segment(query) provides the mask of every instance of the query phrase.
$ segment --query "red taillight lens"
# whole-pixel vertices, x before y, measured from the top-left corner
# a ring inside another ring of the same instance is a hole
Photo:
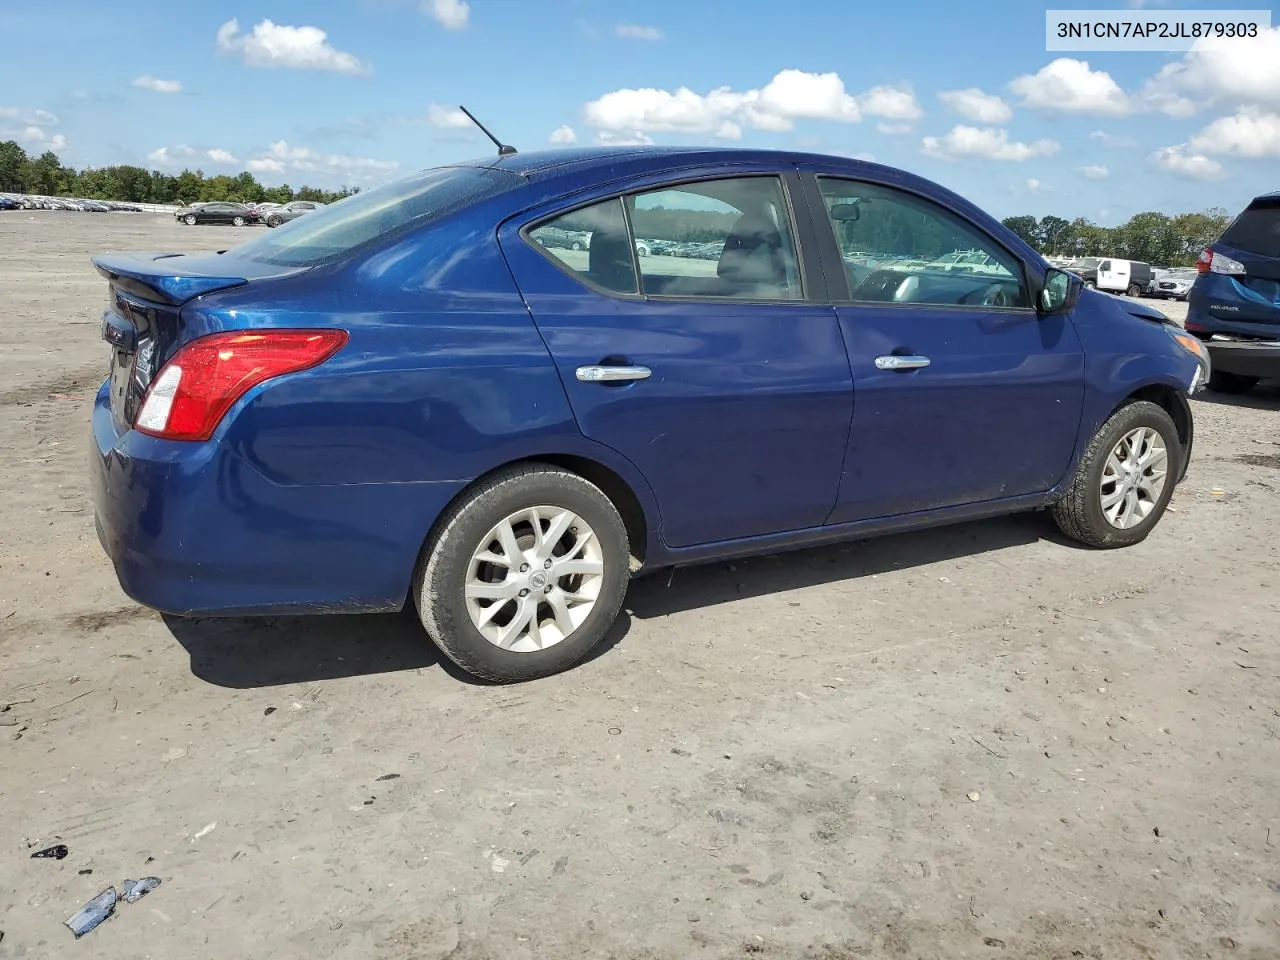
[[[272,378],[314,367],[333,356],[349,340],[347,332],[339,330],[260,330],[219,333],[203,337],[183,346],[154,378],[143,399],[133,427],[141,432],[165,439],[197,441],[207,440],[231,406],[252,388]]]
[[[1197,260],[1196,265],[1197,272],[1201,274],[1208,273],[1211,271],[1213,251],[1211,247],[1203,250]]]

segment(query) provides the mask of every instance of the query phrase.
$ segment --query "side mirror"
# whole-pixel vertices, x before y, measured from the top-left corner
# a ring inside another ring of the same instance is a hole
[[[1056,268],[1052,268],[1046,272],[1044,284],[1038,298],[1038,311],[1042,316],[1069,312],[1074,309],[1078,302],[1083,288],[1083,282],[1079,276]]]

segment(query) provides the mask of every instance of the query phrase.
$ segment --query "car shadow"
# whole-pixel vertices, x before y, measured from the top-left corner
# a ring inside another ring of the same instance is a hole
[[[1229,394],[1206,390],[1196,393],[1196,401],[1218,405],[1249,408],[1270,411],[1280,410],[1280,380],[1263,380],[1250,391],[1243,394]]]
[[[738,560],[664,570],[636,579],[630,584],[622,613],[604,641],[592,653],[587,662],[609,654],[629,633],[632,622],[739,600],[846,581],[1029,544],[1044,540],[1071,546],[1041,514],[1026,514]],[[259,618],[187,618],[164,616],[165,625],[189,654],[192,674],[209,683],[238,690],[436,668],[462,683],[488,685],[457,668],[429,642],[411,605],[399,614],[302,616]]]

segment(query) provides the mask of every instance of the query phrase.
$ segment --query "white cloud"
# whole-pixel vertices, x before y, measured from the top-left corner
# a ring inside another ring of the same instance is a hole
[[[1202,154],[1222,154],[1254,159],[1266,157],[1280,157],[1280,115],[1249,107],[1240,109],[1235,115],[1220,118],[1212,122],[1191,139],[1189,148]]]
[[[246,164],[251,172],[280,174],[291,173],[311,174],[330,179],[339,177],[360,180],[381,180],[398,169],[398,163],[342,154],[323,154],[302,146],[293,146],[282,140],[272,144],[269,151],[250,158]]]
[[[430,15],[439,23],[447,29],[456,30],[464,29],[468,24],[470,9],[469,4],[463,0],[422,0],[420,7],[422,12]]]
[[[606,131],[599,131],[596,136],[596,143],[603,146],[653,145],[655,141],[640,131],[635,131],[629,134]]]
[[[576,143],[578,138],[573,128],[567,125],[562,125],[553,130],[549,138],[549,143],[563,145]]]
[[[1207,38],[1200,41],[1178,61],[1166,65],[1147,83],[1146,91],[1149,96],[1162,97],[1182,107],[1184,117],[1201,105],[1246,104],[1280,107],[1280,26],[1262,29],[1255,38]]]
[[[449,109],[433,102],[428,108],[427,120],[430,125],[440,128],[467,128],[473,126],[472,122],[462,110],[457,108]]]
[[[1076,168],[1076,172],[1085,179],[1097,181],[1107,179],[1110,174],[1108,167],[1100,164],[1092,164]]]
[[[912,133],[914,128],[910,123],[900,123],[898,124],[882,122],[877,124],[877,130],[881,133],[892,136],[897,136],[906,135]]]
[[[180,81],[155,78],[147,73],[136,78],[132,82],[133,86],[159,93],[174,94],[181,93],[184,87]]]
[[[31,111],[25,111],[15,107],[0,107],[0,118],[14,119],[27,126],[57,126],[60,121],[58,116],[42,109]]]
[[[60,152],[66,148],[67,144],[66,136],[57,133],[50,138],[42,127],[36,125],[28,124],[14,135],[14,139],[30,147],[32,153],[48,151]]]
[[[1035,178],[1028,178],[1025,185],[1028,192],[1034,194],[1043,192],[1047,192],[1048,188],[1039,180]]]
[[[1036,73],[1019,76],[1009,84],[1009,89],[1021,99],[1022,105],[1046,112],[1122,116],[1133,112],[1134,106],[1130,98],[1107,72],[1092,70],[1087,61],[1065,58],[1057,58]]]
[[[921,141],[924,153],[939,159],[952,160],[964,158],[976,158],[1001,161],[1020,162],[1036,157],[1051,156],[1059,152],[1060,146],[1057,142],[1049,139],[1040,139],[1030,143],[1010,141],[1007,130],[1000,128],[980,128],[964,125],[957,125],[943,137],[926,137]]]
[[[859,152],[850,155],[851,158],[857,160],[865,162],[876,162],[876,158],[874,154],[863,152]]]
[[[940,92],[938,96],[940,100],[953,111],[966,119],[980,123],[997,125],[1007,123],[1013,118],[1013,112],[1004,99],[997,95],[986,93],[977,87]]]
[[[1204,181],[1221,179],[1225,172],[1220,163],[1202,154],[1187,154],[1185,144],[1161,148],[1151,155],[1152,162],[1161,169],[1183,179]]]
[[[179,145],[172,147],[161,147],[147,154],[147,162],[158,168],[170,168],[180,166],[196,157],[199,152],[187,145]]]
[[[619,37],[652,41],[663,40],[663,33],[656,27],[631,24],[619,24],[616,28],[616,32]]]
[[[740,139],[744,127],[775,132],[791,130],[796,120],[809,119],[858,123],[865,114],[889,120],[907,121],[919,118],[923,112],[912,91],[906,86],[878,86],[857,97],[849,93],[837,72],[819,74],[789,69],[778,72],[763,88],[740,90],[720,86],[702,95],[683,86],[673,91],[653,88],[618,89],[584,105],[586,121],[596,129],[617,133],[670,131],[691,134],[711,134],[722,139]]]
[[[217,32],[217,48],[221,53],[240,56],[248,65],[262,67],[283,67],[297,69],[326,71],[352,75],[369,75],[373,69],[350,53],[335,49],[328,41],[326,31],[314,26],[293,26],[277,24],[267,18],[259,22],[249,34],[242,34],[237,19],[232,19],[223,24]]]
[[[1118,137],[1101,130],[1094,130],[1089,135],[1090,139],[1097,140],[1105,147],[1111,149],[1126,149],[1133,148],[1138,146],[1138,142],[1132,138],[1122,137]]]
[[[218,148],[207,150],[206,155],[211,162],[224,165],[234,165],[239,163],[238,159],[228,151]]]
[[[919,120],[923,115],[923,111],[912,90],[906,86],[881,85],[872,88],[865,93],[856,98],[859,108],[863,114],[891,120],[908,121]]]

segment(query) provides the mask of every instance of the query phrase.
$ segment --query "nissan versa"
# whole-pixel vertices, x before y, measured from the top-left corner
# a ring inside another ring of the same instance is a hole
[[[98,533],[124,589],[141,603],[178,616],[396,611],[413,602],[428,635],[456,664],[480,677],[512,682],[551,674],[579,662],[610,630],[633,572],[1048,507],[1066,535],[1095,547],[1131,546],[1149,535],[1186,470],[1194,432],[1188,399],[1210,376],[1206,347],[1152,309],[1087,289],[961,197],[903,171],[842,158],[752,150],[626,148],[501,155],[432,169],[356,195],[216,255],[102,255],[93,260],[110,285],[102,332],[111,349],[110,374],[95,399],[93,475]],[[551,238],[572,233],[589,238],[576,250]]]

